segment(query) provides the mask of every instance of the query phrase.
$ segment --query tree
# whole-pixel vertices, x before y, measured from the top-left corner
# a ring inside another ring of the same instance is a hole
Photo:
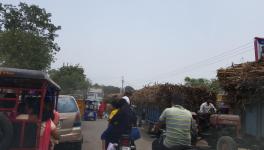
[[[104,85],[100,85],[97,83],[96,83],[92,85],[92,88],[99,88],[103,90],[105,96],[109,95],[110,94],[115,94],[120,93],[120,88],[118,87],[113,86],[109,85],[109,86]]]
[[[197,78],[199,79],[187,77],[183,80],[185,81],[184,85],[192,87],[205,87],[210,91],[215,92],[219,92],[221,90],[220,87],[219,83],[217,79],[212,79],[210,80],[202,78]]]
[[[212,91],[214,91],[218,93],[221,91],[223,91],[220,86],[219,80],[215,79],[211,79],[211,84],[209,85],[209,89]]]
[[[74,94],[78,95],[78,94],[83,96],[87,93],[88,89],[91,85],[91,83],[84,73],[84,69],[78,65],[63,65],[62,67],[57,70],[55,69],[50,70],[49,73],[49,74],[51,78],[52,79],[61,86],[62,90],[61,93],[64,94],[70,94],[74,95]]]
[[[120,93],[120,88],[119,87],[111,86],[102,86],[103,90],[105,95],[113,94]]]
[[[96,83],[91,86],[94,88],[102,88],[104,86],[102,85],[98,85],[100,84]]]
[[[186,77],[184,80],[185,81],[185,85],[188,86],[194,87],[203,86],[208,87],[210,83],[210,80],[202,78],[195,79],[195,78]]]
[[[125,89],[125,91],[132,92],[136,90],[134,88],[130,86],[126,86]]]
[[[49,69],[50,65],[54,60],[54,55],[61,49],[55,41],[55,39],[57,36],[56,32],[62,28],[59,26],[55,26],[51,21],[51,14],[46,12],[46,10],[35,5],[28,5],[24,3],[20,3],[18,6],[8,5],[4,5],[0,2],[0,65],[3,66],[31,69],[41,70],[45,70]]]

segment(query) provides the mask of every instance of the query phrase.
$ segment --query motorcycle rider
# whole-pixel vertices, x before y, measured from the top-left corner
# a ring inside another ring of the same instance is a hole
[[[132,94],[132,90],[125,90],[124,97],[123,95],[122,99],[125,99],[129,106],[131,103],[130,102],[130,98]]]
[[[166,135],[163,141],[157,142],[154,141],[152,145],[152,150],[182,150],[186,148],[190,148],[191,146],[191,130],[195,128],[194,122],[192,119],[192,114],[189,110],[185,109],[182,105],[183,104],[183,100],[180,96],[176,95],[174,95],[173,94],[171,104],[172,102],[172,107],[168,108],[165,109],[162,113],[159,119],[159,123],[157,124],[156,128],[160,128],[162,124],[166,123],[166,131],[165,135]]]
[[[130,107],[126,100],[122,98],[122,99],[118,101],[117,106],[118,110],[119,109],[116,115],[114,115],[112,119],[111,119],[107,128],[103,133],[101,136],[101,138],[104,142],[105,140],[105,145],[103,145],[102,149],[105,150],[108,146],[109,143],[118,143],[119,141],[119,140],[123,134],[129,134],[131,130],[130,115]]]

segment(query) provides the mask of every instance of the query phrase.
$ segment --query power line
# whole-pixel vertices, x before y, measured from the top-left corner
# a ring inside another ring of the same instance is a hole
[[[189,71],[193,72],[195,70],[210,66],[214,64],[216,64],[223,61],[224,60],[228,59],[226,58],[231,58],[239,55],[242,54],[249,52],[251,51],[248,51],[252,49],[248,49],[246,50],[245,50],[235,54],[223,59],[218,60],[209,64],[202,66],[199,68],[198,67],[193,69],[194,70],[187,70],[173,74],[169,75],[171,76],[162,77],[164,78],[159,78],[160,80],[169,79],[172,77],[175,77],[183,73],[189,72]],[[166,81],[159,82],[155,81],[152,81],[148,80],[147,82],[148,84],[159,83],[166,83]],[[214,71],[216,70],[212,71],[210,72],[216,72]]]
[[[154,78],[154,79],[162,75],[163,76],[167,74],[169,75],[170,74],[174,73],[178,71],[179,72],[178,74],[183,73],[178,70],[185,70],[186,73],[186,68],[189,68],[189,70],[195,66],[196,66],[196,69],[200,66],[198,65],[201,65],[205,63],[211,63],[209,64],[201,66],[204,67],[208,66],[221,62],[229,58],[237,56],[241,54],[249,52],[249,50],[249,49],[246,48],[253,48],[251,50],[255,49],[251,46],[253,46],[252,41],[250,41],[246,43],[235,48],[221,53],[212,57],[210,57],[204,60],[199,61],[195,63],[176,70],[161,74],[155,77]],[[136,81],[146,79],[146,77],[144,78],[139,79]],[[243,49],[247,49],[247,50],[241,52],[241,50],[245,50]],[[255,35],[258,35],[263,33],[259,33]],[[216,61],[210,62],[213,60],[218,60]],[[150,81],[149,83],[153,81],[147,80]],[[195,67],[194,69],[191,71],[195,70]]]
[[[210,63],[211,64],[207,64],[200,67],[192,68],[185,70],[184,71],[173,74],[172,74],[166,77],[174,76],[172,77],[174,77],[183,73],[185,73],[191,71],[191,72],[195,70],[210,66],[221,62],[227,59],[232,58],[241,54],[243,54],[251,51],[248,51],[252,49],[248,49],[246,50],[245,50],[230,56],[226,58],[220,59]],[[164,79],[163,77],[162,79]]]
[[[201,66],[207,65],[208,63],[210,64],[216,60],[222,59],[228,57],[235,55],[236,55],[236,54],[241,52],[241,50],[245,50],[244,49],[240,49],[240,51],[235,51],[234,53],[230,53],[229,55],[224,55],[221,57],[213,57],[215,58],[211,57],[214,59],[208,59],[204,61],[197,62],[197,63],[187,66],[175,71],[174,71],[170,73],[179,72],[180,70],[184,70],[188,69],[191,70],[189,69],[194,69]],[[247,46],[246,48],[248,48]]]
[[[152,80],[158,78],[159,78],[165,75],[169,74],[173,74],[173,73],[188,69],[186,68],[190,68],[199,67],[201,65],[208,64],[206,63],[211,63],[211,61],[215,61],[214,60],[230,56],[231,55],[236,54],[236,53],[241,51],[242,50],[252,47],[251,45],[250,47],[251,42],[246,42],[248,43],[239,46],[233,49],[226,51],[214,56],[208,58],[204,60],[199,61],[193,64],[180,68],[166,73],[162,73],[162,74],[155,76],[157,77],[152,78]],[[143,80],[147,78],[141,78],[143,79],[139,79],[139,80]]]

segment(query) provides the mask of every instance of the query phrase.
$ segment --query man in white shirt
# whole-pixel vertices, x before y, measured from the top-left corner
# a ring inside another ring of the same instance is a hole
[[[213,113],[211,112],[215,113],[216,111],[216,110],[215,106],[211,103],[210,102],[208,99],[207,101],[202,104],[201,103],[200,109],[200,113]]]
[[[129,96],[130,98],[132,94],[132,91],[128,90],[126,92],[125,90],[124,96],[122,98],[123,100],[124,98],[129,105],[131,104]]]
[[[130,100],[128,96],[123,96],[122,99],[125,99],[128,104],[130,105]]]

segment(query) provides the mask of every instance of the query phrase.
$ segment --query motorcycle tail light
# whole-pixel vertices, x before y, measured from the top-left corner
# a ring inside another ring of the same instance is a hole
[[[121,145],[124,146],[129,146],[129,139],[122,139],[121,141]]]

